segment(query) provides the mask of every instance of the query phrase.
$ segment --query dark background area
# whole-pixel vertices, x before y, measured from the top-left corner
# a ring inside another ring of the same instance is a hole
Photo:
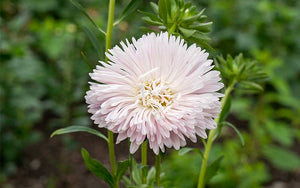
[[[106,143],[95,136],[84,133],[79,133],[49,138],[54,130],[71,125],[82,125],[96,128],[89,119],[84,98],[88,85],[90,70],[79,53],[83,51],[88,59],[96,65],[98,60],[105,58],[103,52],[105,43],[103,35],[95,30],[81,13],[68,0],[2,0],[0,6],[0,187],[9,188],[57,188],[108,187],[87,170],[81,157],[80,148],[84,147],[90,152],[91,156],[98,159],[109,168],[108,149]],[[227,120],[239,128],[245,140],[245,146],[241,146],[238,137],[232,129],[226,126],[212,149],[211,161],[220,155],[224,155],[220,171],[209,183],[209,187],[234,187],[249,188],[258,187],[287,188],[300,187],[300,70],[300,0],[254,0],[250,1],[238,0],[194,0],[200,11],[204,7],[209,21],[214,21],[210,35],[212,47],[217,50],[210,55],[225,54],[238,55],[241,51],[245,57],[258,59],[271,79],[264,84],[265,92],[253,95],[246,95],[242,93],[234,93],[232,112]],[[179,157],[177,153],[169,150],[164,160],[162,170],[166,173],[163,180],[172,182],[171,187],[187,188],[196,186],[201,160],[200,156],[193,153]],[[146,25],[141,21],[141,14],[134,12],[115,28],[113,34],[113,45],[126,38],[139,38],[144,32],[139,28]],[[106,28],[108,0],[79,0],[89,14],[101,28]],[[128,155],[128,143],[124,140],[116,149],[117,159],[126,159]],[[115,13],[117,17],[130,0],[117,0]],[[86,34],[86,28],[90,29],[102,45],[93,45]],[[144,0],[138,9],[150,12],[149,1]],[[149,150],[150,164],[153,164],[153,153]],[[203,148],[202,142],[190,146]],[[139,151],[134,155],[139,162]],[[99,130],[106,135],[106,130]]]

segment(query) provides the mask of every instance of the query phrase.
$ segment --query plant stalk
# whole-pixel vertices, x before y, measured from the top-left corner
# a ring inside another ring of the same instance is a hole
[[[110,0],[109,3],[108,19],[107,26],[106,37],[106,41],[105,52],[108,52],[108,48],[109,50],[111,47],[111,42],[113,26],[114,18],[115,0]],[[109,152],[111,167],[111,172],[113,176],[116,176],[117,169],[116,168],[116,161],[115,156],[114,145],[113,132],[112,132],[108,130],[108,135],[109,143],[108,141],[109,148]],[[114,188],[119,188],[119,183],[116,181],[114,184]],[[105,60],[107,63],[108,59],[105,55]]]
[[[205,184],[205,176],[207,164],[208,159],[209,155],[214,139],[215,134],[217,129],[214,129],[210,131],[209,134],[205,148],[204,156],[203,156],[201,168],[198,181],[198,185],[197,188],[204,188]],[[234,81],[232,84],[227,87],[225,92],[224,96],[221,101],[222,106],[222,110],[228,99],[235,83]],[[215,120],[215,121],[218,127],[219,123],[220,120],[218,116]]]
[[[160,168],[161,161],[161,157],[159,153],[157,156],[156,154],[155,162],[156,176],[156,183],[159,188],[160,185],[160,176],[161,166]]]
[[[142,144],[142,160],[141,162],[143,166],[147,166],[147,140],[145,140]],[[143,167],[142,174],[142,183],[144,184],[146,183],[147,173],[147,168],[145,167]]]

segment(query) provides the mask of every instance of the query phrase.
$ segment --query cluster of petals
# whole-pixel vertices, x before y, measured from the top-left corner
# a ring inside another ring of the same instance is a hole
[[[150,33],[137,40],[133,37],[131,43],[127,40],[109,51],[106,55],[109,60],[107,63],[99,61],[101,65],[97,66],[89,76],[95,81],[90,83],[90,89],[86,95],[86,101],[88,104],[88,112],[92,114],[91,119],[100,127],[106,128],[118,134],[117,143],[129,137],[131,143],[129,152],[134,153],[147,138],[150,147],[157,155],[160,149],[163,153],[166,147],[178,149],[186,144],[186,137],[195,143],[197,140],[197,135],[203,138],[207,137],[205,130],[217,128],[214,120],[220,112],[221,107],[220,98],[224,95],[218,92],[223,86],[220,80],[220,72],[213,69],[212,60],[208,59],[209,54],[194,44],[189,47],[181,38],[163,33],[158,34]]]

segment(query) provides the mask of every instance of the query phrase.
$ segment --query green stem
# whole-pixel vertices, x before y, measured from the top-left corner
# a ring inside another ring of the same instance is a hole
[[[197,188],[203,188],[205,185],[205,176],[207,164],[208,159],[209,155],[214,139],[215,134],[217,129],[214,129],[210,131],[209,134],[205,148],[204,156],[203,156],[201,168],[198,181],[198,185]],[[221,101],[222,107],[223,110],[224,105],[228,99],[235,83],[234,81],[232,84],[228,86],[225,92],[224,96]],[[217,125],[221,122],[219,122],[219,118],[218,116],[215,120],[215,121]]]
[[[160,169],[161,171],[160,167],[161,161],[161,157],[160,154],[156,155],[155,161],[156,159],[155,163],[156,175],[156,183],[159,188],[160,184]]]
[[[108,141],[109,148],[109,152],[111,167],[111,173],[114,177],[115,176],[117,171],[116,166],[116,161],[115,156],[114,145],[113,132],[109,131],[108,132],[108,137],[109,143]],[[118,188],[119,187],[118,182],[115,182],[114,188]]]
[[[115,1],[116,0],[110,0],[109,5],[108,19],[106,35],[106,46],[105,51],[108,52],[108,49],[112,48],[111,47],[111,42],[113,26],[114,18]],[[106,61],[108,60],[106,56],[105,57]]]
[[[142,144],[142,160],[141,162],[143,166],[147,166],[147,140],[145,140]],[[142,183],[144,184],[146,183],[147,173],[147,168],[143,167],[142,174]]]
[[[177,25],[176,21],[168,31],[169,35],[173,34],[175,31]]]
[[[115,0],[110,0],[109,3],[108,21],[107,25],[106,38],[106,45],[105,50],[107,53],[109,48],[110,50],[111,46],[111,42],[113,26],[114,18]],[[108,141],[109,148],[109,152],[111,167],[111,172],[113,176],[116,176],[117,169],[116,168],[116,161],[115,156],[114,145],[113,132],[112,132],[108,130],[108,135],[109,143]],[[116,181],[114,184],[114,188],[119,188],[119,183]],[[105,60],[107,63],[108,59],[105,55]]]

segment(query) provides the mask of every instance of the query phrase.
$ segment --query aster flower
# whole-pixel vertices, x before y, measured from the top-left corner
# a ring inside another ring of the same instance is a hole
[[[224,96],[217,92],[224,86],[220,81],[220,72],[213,70],[212,60],[207,59],[209,54],[194,44],[189,47],[185,44],[183,39],[164,33],[157,34],[152,33],[143,36],[139,39],[132,38],[132,44],[126,39],[126,44],[121,41],[121,47],[116,46],[107,53],[108,63],[100,62],[103,66],[97,66],[89,76],[96,82],[90,82],[90,89],[87,93],[86,100],[89,109],[88,112],[92,114],[91,118],[95,124],[108,129],[115,133],[118,133],[117,143],[127,138],[131,140],[130,152],[134,153],[146,138],[148,139],[149,145],[156,155],[160,149],[164,152],[166,146],[178,149],[186,144],[186,137],[195,142],[197,141],[197,135],[203,138],[207,137],[205,130],[217,128],[214,118],[218,116],[221,108],[221,104],[219,98]]]

